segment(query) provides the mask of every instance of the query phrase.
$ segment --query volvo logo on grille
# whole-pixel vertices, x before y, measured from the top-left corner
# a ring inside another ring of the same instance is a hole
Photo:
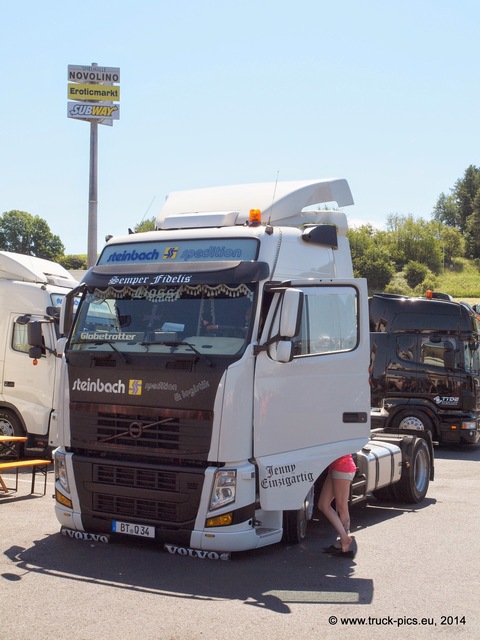
[[[129,427],[129,434],[131,438],[136,439],[140,438],[142,435],[143,431],[141,423],[137,422],[132,422]]]

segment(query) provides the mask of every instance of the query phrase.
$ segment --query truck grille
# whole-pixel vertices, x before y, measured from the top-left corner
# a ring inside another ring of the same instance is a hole
[[[151,500],[144,500],[133,498],[128,498],[117,496],[108,496],[100,494],[95,494],[94,506],[94,510],[103,514],[115,514],[116,517],[121,517],[141,520],[149,522],[168,521],[178,521],[176,510],[174,505],[167,505]]]
[[[71,447],[75,454],[73,460],[81,509],[87,527],[91,517],[106,523],[116,519],[155,525],[157,531],[189,531],[193,529],[203,486],[205,468],[208,464],[213,418],[213,411],[161,409],[146,407],[71,402]]]
[[[75,455],[74,460],[75,474],[78,480],[77,487],[82,505],[82,512],[90,516],[112,519],[122,518],[166,528],[193,529],[204,481],[204,468],[186,468],[146,465],[134,466],[130,463],[101,462],[87,457]]]
[[[92,405],[85,403],[71,403],[71,423],[72,447],[80,450],[99,451],[118,455],[163,458],[167,457],[184,458],[195,461],[206,461],[210,447],[213,413],[209,411],[198,411],[128,407],[113,405]]]

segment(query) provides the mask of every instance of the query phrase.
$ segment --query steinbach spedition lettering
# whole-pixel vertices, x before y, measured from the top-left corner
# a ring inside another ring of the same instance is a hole
[[[82,380],[78,378],[73,382],[72,390],[103,393],[126,394],[126,385],[120,380],[115,383],[102,382],[99,378],[95,382],[89,378],[86,380]]]

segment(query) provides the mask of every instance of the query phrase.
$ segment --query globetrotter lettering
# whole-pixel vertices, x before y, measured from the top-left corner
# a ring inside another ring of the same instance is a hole
[[[89,378],[86,380],[82,380],[78,378],[73,382],[72,391],[81,391],[102,393],[121,394],[126,394],[126,385],[120,380],[115,383],[103,382],[98,378],[95,382]]]
[[[240,259],[242,255],[242,250],[238,248],[234,249],[228,248],[224,246],[211,246],[206,249],[201,249],[193,250],[195,249],[186,250],[181,254],[180,261],[187,261],[193,258],[194,259]]]
[[[291,463],[290,465],[274,466],[266,466],[267,477],[261,481],[262,488],[265,489],[280,487],[289,487],[296,484],[303,483],[313,483],[314,479],[313,473],[307,472],[295,473],[296,465]]]
[[[203,559],[222,560],[230,560],[232,554],[228,553],[220,553],[212,551],[206,551],[195,549],[180,547],[173,545],[169,544],[165,544],[164,547],[170,554],[176,554],[180,555],[185,556],[195,557]]]
[[[95,341],[101,340],[102,342],[106,337],[106,333],[88,332],[81,332],[80,337],[82,340]],[[108,334],[108,341],[129,341],[135,339],[135,334],[128,334],[123,332],[116,334]]]

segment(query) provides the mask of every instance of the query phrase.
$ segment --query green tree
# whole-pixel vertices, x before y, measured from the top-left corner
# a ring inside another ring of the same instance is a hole
[[[384,248],[376,246],[372,244],[361,256],[357,256],[354,265],[354,273],[355,277],[362,277],[367,279],[369,292],[382,292],[389,283],[395,272],[394,266],[387,252]]]
[[[0,246],[2,250],[18,253],[26,255],[30,255],[54,261],[58,261],[64,253],[65,249],[59,237],[51,232],[47,222],[38,216],[33,216],[25,211],[12,210],[3,214],[0,218]]]
[[[449,196],[442,193],[439,197],[433,211],[433,216],[435,220],[449,226],[453,226],[465,233],[468,229],[468,221],[474,210],[474,203],[477,193],[480,188],[480,168],[470,165],[465,171],[464,176],[457,180]]]
[[[460,221],[460,230],[466,232],[468,227],[468,221],[473,212],[473,204],[478,191],[480,187],[480,169],[471,164],[466,170],[463,179],[457,180],[454,190],[454,194],[458,205]]]
[[[472,211],[467,221],[465,236],[467,250],[466,251],[468,256],[472,258],[480,258],[480,190],[478,190],[472,204]]]
[[[61,257],[58,261],[65,269],[70,270],[86,270],[88,265],[87,255],[67,255]]]
[[[450,226],[446,226],[439,223],[434,223],[435,226],[432,229],[434,235],[439,241],[441,246],[443,266],[451,265],[456,258],[461,258],[465,257],[466,245],[465,237],[459,229]]]
[[[393,214],[387,217],[387,228],[390,233],[388,239],[388,246],[390,254],[397,265],[397,271],[401,271],[410,261],[415,261],[426,265],[433,273],[438,274],[441,270],[443,262],[442,245],[438,237],[438,225],[432,221],[426,221],[420,218],[416,218],[412,215],[404,216]]]
[[[134,233],[138,233],[155,230],[155,225],[156,219],[157,218],[153,217],[152,218],[145,220],[143,220],[134,227]]]
[[[449,226],[460,228],[460,224],[461,222],[456,200],[454,194],[446,195],[441,193],[433,210],[433,216],[436,221]]]
[[[427,266],[416,261],[410,261],[406,266],[404,270],[406,280],[409,286],[413,289],[423,282],[427,276],[429,270]]]

